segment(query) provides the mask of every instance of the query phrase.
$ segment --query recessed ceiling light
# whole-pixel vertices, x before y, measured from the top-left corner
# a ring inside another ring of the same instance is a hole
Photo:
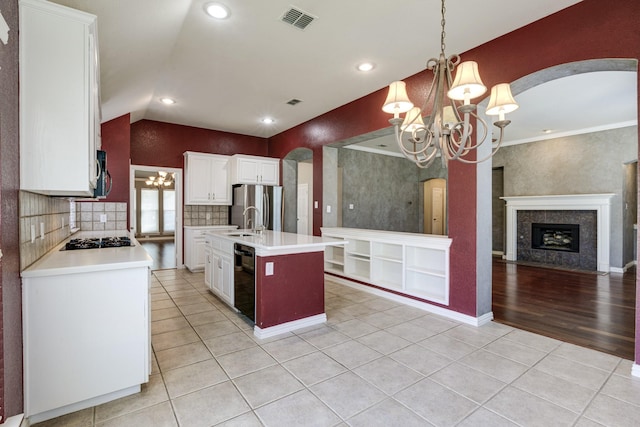
[[[176,104],[175,103],[176,101],[171,98],[167,97],[162,97],[164,98],[160,98],[160,100],[163,104],[168,105]]]
[[[261,120],[262,122],[262,123],[266,124],[270,124],[274,123],[274,119],[269,117],[266,117]]]
[[[363,62],[365,63],[358,64],[357,67],[358,70],[363,72],[367,72],[372,70],[375,68],[375,64],[368,62]]]
[[[206,13],[210,16],[217,19],[225,19],[230,16],[230,12],[228,8],[224,5],[220,3],[207,3],[204,7]]]

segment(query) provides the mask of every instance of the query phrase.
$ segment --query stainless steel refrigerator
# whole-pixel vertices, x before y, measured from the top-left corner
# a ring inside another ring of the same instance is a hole
[[[233,203],[230,209],[231,224],[236,225],[241,229],[254,229],[263,226],[266,230],[282,231],[283,193],[283,188],[279,186],[251,185],[247,184],[238,184],[233,186]]]

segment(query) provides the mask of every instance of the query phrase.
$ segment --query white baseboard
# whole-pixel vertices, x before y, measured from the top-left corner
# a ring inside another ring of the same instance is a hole
[[[29,423],[27,419],[25,417],[24,419],[24,414],[20,414],[8,418],[4,420],[4,422],[0,424],[0,427],[29,427]]]
[[[473,326],[481,326],[493,320],[493,313],[489,312],[479,317],[475,317],[467,315],[451,310],[447,309],[400,295],[365,285],[340,277],[324,274],[326,279],[366,292],[371,293],[384,298],[424,310],[431,313],[435,314]]]
[[[621,268],[619,267],[614,267],[610,266],[609,271],[609,272],[618,273],[626,273],[628,269],[638,264],[636,260],[633,261],[631,261]]]
[[[306,327],[326,322],[327,318],[325,313],[320,314],[297,320],[262,329],[257,326],[254,326],[254,336],[260,339],[264,339]]]

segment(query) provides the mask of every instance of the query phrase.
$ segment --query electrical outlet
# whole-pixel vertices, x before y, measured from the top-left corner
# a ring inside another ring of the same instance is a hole
[[[266,276],[270,276],[274,274],[274,263],[272,262],[267,262],[265,265],[265,274]]]
[[[107,215],[105,214],[100,214],[100,222],[102,223],[106,223],[107,221]]]

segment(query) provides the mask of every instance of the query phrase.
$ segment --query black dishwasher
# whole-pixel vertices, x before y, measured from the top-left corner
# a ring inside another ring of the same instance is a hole
[[[255,248],[237,243],[234,246],[235,261],[234,282],[234,304],[235,308],[255,322]]]

